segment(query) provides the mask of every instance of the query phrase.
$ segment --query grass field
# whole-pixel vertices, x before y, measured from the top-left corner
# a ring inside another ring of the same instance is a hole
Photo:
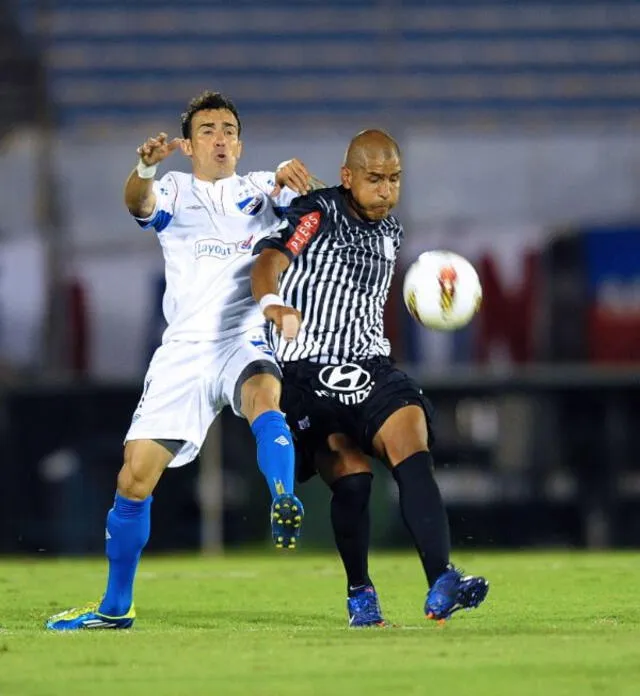
[[[372,568],[387,620],[397,625],[387,629],[347,629],[342,571],[335,557],[301,553],[286,557],[274,555],[231,555],[221,558],[168,557],[143,559],[137,586],[138,623],[130,632],[86,632],[75,634],[49,634],[41,626],[48,614],[98,598],[103,587],[104,565],[101,561],[0,560],[0,696],[116,695],[195,696],[202,694],[254,696],[323,694],[426,694],[547,696],[605,694],[621,696],[640,694],[640,554],[560,553],[476,554],[459,557],[462,567],[487,575],[491,582],[490,596],[480,610],[458,614],[443,629],[421,617],[425,589],[413,554],[373,555]]]

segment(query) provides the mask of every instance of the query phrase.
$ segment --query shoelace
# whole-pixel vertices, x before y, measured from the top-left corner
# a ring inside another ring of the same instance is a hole
[[[96,612],[99,606],[97,602],[93,602],[79,608],[74,608],[67,610],[55,615],[58,618],[73,619],[77,618],[83,614],[91,612]]]

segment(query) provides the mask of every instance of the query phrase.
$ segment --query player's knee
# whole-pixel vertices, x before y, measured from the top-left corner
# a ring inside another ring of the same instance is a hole
[[[138,448],[126,447],[124,463],[118,475],[117,482],[117,490],[120,495],[131,500],[143,500],[149,497],[152,493],[167,463],[150,457],[148,453]]]
[[[394,437],[384,442],[384,447],[387,459],[392,466],[395,466],[418,452],[427,452],[429,449],[426,437],[414,436],[407,436],[403,437]]]
[[[125,461],[124,465],[121,469],[118,475],[117,484],[119,494],[128,499],[133,500],[143,500],[150,496],[153,491],[154,483],[149,477],[144,475],[138,466],[137,468],[135,463]]]
[[[328,437],[328,444],[331,451],[331,456],[326,458],[323,464],[323,479],[329,483],[336,481],[342,478],[357,474],[371,474],[372,472],[370,461],[362,451],[357,447],[344,434],[334,434]]]
[[[426,418],[421,408],[412,405],[399,410],[390,416],[375,436],[373,444],[377,454],[388,461],[391,465],[395,466],[409,457],[419,452],[429,451],[429,436]]]
[[[391,465],[395,466],[418,452],[425,452],[429,451],[428,440],[428,434],[426,426],[402,432],[394,431],[385,437],[382,444],[386,458]]]
[[[135,471],[129,466],[126,463],[119,472],[117,480],[117,489],[119,494],[124,497],[131,500],[145,500],[151,493],[150,488],[145,480],[141,477],[136,475]]]
[[[281,386],[280,382],[274,375],[268,374],[259,374],[251,377],[242,385],[241,392],[241,411],[246,418],[251,422],[260,415],[265,412],[273,410],[279,410],[280,406]]]
[[[331,472],[333,480],[357,474],[372,474],[371,466],[368,461],[362,457],[345,455],[339,457],[334,461]]]
[[[355,510],[362,510],[368,505],[371,493],[372,481],[373,476],[371,472],[360,472],[339,477],[330,485],[335,499],[347,504]]]
[[[344,480],[354,475],[363,474],[372,475],[372,470],[368,460],[359,457],[337,456],[330,459],[326,458],[322,462],[318,463],[317,469],[323,481],[331,487],[339,480]]]

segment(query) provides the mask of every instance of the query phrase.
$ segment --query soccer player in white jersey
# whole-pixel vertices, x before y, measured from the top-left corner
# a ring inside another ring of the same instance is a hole
[[[125,205],[143,228],[155,228],[164,255],[166,280],[163,310],[168,325],[146,373],[143,391],[125,439],[124,462],[118,476],[114,506],[107,515],[106,544],[109,572],[107,587],[100,604],[60,613],[46,622],[49,629],[129,628],[134,622],[133,586],[139,558],[149,538],[152,493],[165,468],[185,465],[197,456],[211,422],[226,404],[248,420],[257,442],[258,464],[272,493],[271,522],[275,545],[294,549],[304,510],[294,494],[294,452],[291,434],[280,408],[280,372],[265,341],[263,315],[251,295],[250,278],[253,246],[282,225],[274,209],[309,189],[311,178],[303,164],[295,159],[273,172],[236,175],[236,165],[242,149],[240,121],[234,103],[219,93],[206,92],[192,100],[182,118],[182,139],[168,140],[165,134],[147,140],[138,150],[139,162],[125,183]],[[192,161],[192,174],[171,171],[158,181],[154,180],[158,164],[178,148]]]

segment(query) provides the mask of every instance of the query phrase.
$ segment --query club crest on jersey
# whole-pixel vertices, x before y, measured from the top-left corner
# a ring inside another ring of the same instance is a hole
[[[249,196],[237,202],[237,206],[241,212],[251,216],[255,216],[262,210],[264,203],[264,199],[261,193],[257,195]]]
[[[232,254],[236,252],[236,245],[232,243],[227,243],[221,240],[213,238],[198,240],[195,243],[195,254],[197,259],[203,257],[213,257],[221,259],[229,258]]]
[[[300,420],[298,422],[298,429],[301,430],[305,430],[310,428],[311,426],[310,418],[309,416],[305,416]]]
[[[237,248],[240,253],[246,253],[251,252],[254,239],[254,235],[251,235],[249,238],[238,243]]]
[[[393,239],[389,237],[385,236],[383,239],[384,256],[385,254],[386,259],[390,260],[394,260],[395,256],[395,251]]]
[[[252,339],[251,344],[263,353],[269,356],[273,356],[273,352],[264,339],[259,338],[257,339]]]

